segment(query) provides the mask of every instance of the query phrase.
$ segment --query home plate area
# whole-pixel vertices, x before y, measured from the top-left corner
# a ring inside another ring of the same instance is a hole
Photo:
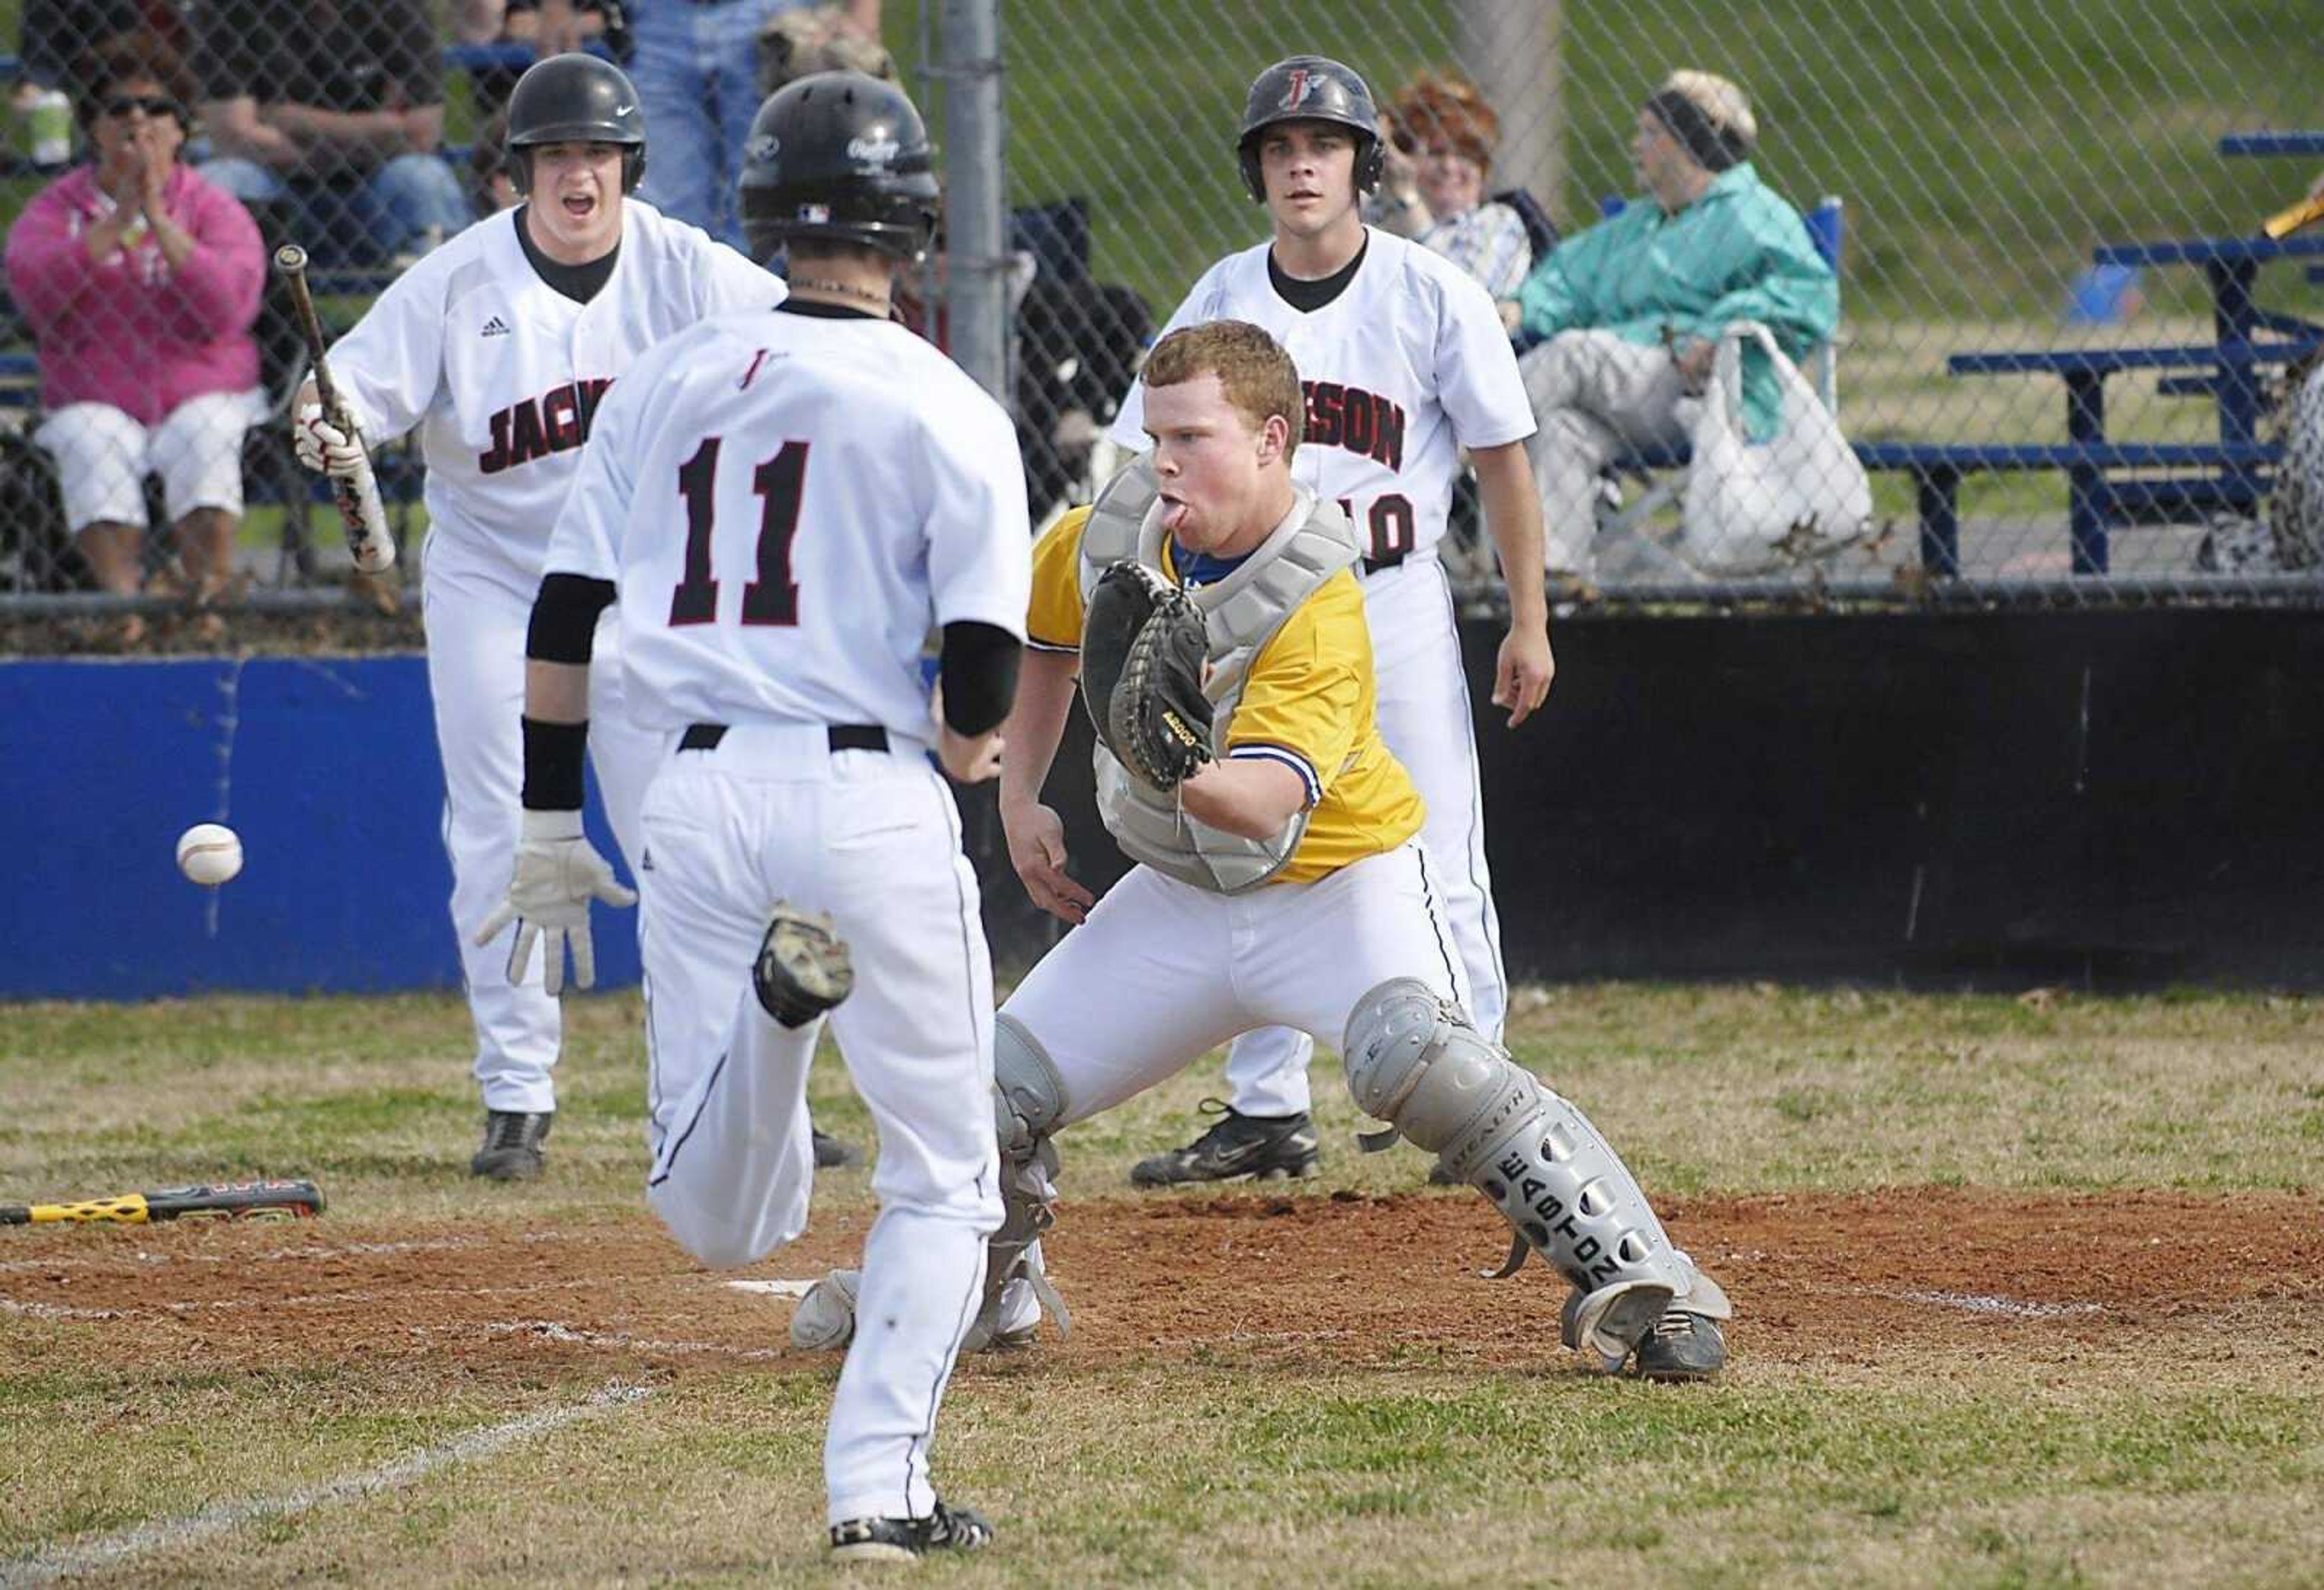
[[[870,1212],[852,1209],[821,1220],[793,1247],[742,1272],[710,1272],[689,1259],[647,1215],[531,1230],[449,1223],[404,1236],[338,1214],[314,1225],[42,1228],[0,1244],[0,1315],[63,1322],[91,1357],[192,1363],[424,1359],[466,1372],[563,1367],[606,1374],[813,1365],[786,1336],[795,1297],[828,1266],[856,1263]],[[2324,1294],[2324,1221],[2312,1197],[2149,1191],[2040,1195],[1944,1188],[1665,1200],[1667,1225],[1735,1298],[1735,1374],[1783,1364],[1877,1363],[1936,1351],[2126,1345],[2176,1332],[2228,1344],[2255,1319]],[[1453,1190],[1388,1195],[1171,1195],[1064,1203],[1048,1250],[1052,1273],[1074,1310],[1070,1341],[1047,1326],[1033,1356],[1081,1366],[1195,1356],[1354,1366],[1425,1353],[1445,1364],[1580,1374],[1582,1362],[1555,1342],[1563,1282],[1537,1264],[1502,1282],[1480,1277],[1503,1254],[1506,1229],[1476,1196]]]

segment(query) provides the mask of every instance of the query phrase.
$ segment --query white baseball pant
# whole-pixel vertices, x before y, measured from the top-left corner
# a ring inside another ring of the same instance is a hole
[[[814,1172],[805,1084],[822,1022],[786,1030],[763,1013],[752,988],[751,969],[777,902],[830,914],[853,958],[853,990],[828,1016],[853,1080],[876,1122],[880,1146],[872,1181],[881,1208],[866,1244],[855,1333],[838,1384],[825,1451],[830,1520],[929,1515],[936,1502],[927,1466],[938,1402],[982,1292],[986,1239],[1002,1218],[991,1102],[992,988],[974,874],[962,850],[957,806],[920,745],[898,740],[890,751],[830,750],[823,725],[736,725],[714,749],[672,751],[647,794],[641,819],[650,863],[639,875],[648,911],[643,942],[654,1065],[675,1106],[649,1182],[650,1203],[679,1242],[706,1263],[727,1266],[758,1261],[805,1229]]]
[[[1422,833],[1438,899],[1466,974],[1468,1013],[1480,1032],[1498,1042],[1508,1000],[1497,914],[1491,895],[1472,714],[1449,581],[1434,550],[1364,578],[1363,586],[1374,653],[1378,725],[1388,748],[1410,775],[1426,807]],[[1304,1032],[1277,1027],[1245,1034],[1230,1051],[1225,1070],[1231,1106],[1244,1116],[1277,1117],[1308,1111],[1312,1098],[1307,1075],[1314,1043]]]
[[[472,935],[508,892],[520,831],[526,638],[534,593],[522,590],[512,571],[487,562],[443,536],[430,536],[423,557],[422,602],[430,691],[446,786],[443,832],[455,878],[450,905],[477,1043],[474,1070],[487,1109],[540,1113],[556,1107],[552,1074],[562,1040],[559,1002],[545,990],[539,956],[516,983],[506,973],[514,924],[479,948]],[[589,757],[619,849],[635,874],[638,806],[669,737],[635,727],[626,717],[617,627],[610,609],[597,626],[590,679]],[[627,919],[601,916],[600,930],[635,931]]]
[[[1174,1075],[1216,1045],[1251,1028],[1279,1024],[1338,1045],[1348,1016],[1361,997],[1388,979],[1410,977],[1465,1005],[1468,983],[1442,912],[1432,859],[1409,841],[1312,883],[1267,885],[1238,896],[1220,896],[1136,867],[1035,967],[1003,1006],[1045,1049],[1065,1083],[1065,1125],[1095,1115]]]

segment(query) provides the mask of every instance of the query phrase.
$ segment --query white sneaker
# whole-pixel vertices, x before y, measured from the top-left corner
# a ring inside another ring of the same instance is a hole
[[[835,1269],[815,1283],[798,1303],[788,1332],[793,1346],[808,1351],[844,1351],[852,1342],[862,1277],[859,1269]],[[1005,1282],[991,1323],[980,1317],[961,1343],[963,1352],[1016,1349],[1030,1346],[1037,1337],[1042,1307],[1030,1282],[1020,1277]]]

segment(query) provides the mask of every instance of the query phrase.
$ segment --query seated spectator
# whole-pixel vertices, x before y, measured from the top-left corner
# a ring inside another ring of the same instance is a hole
[[[625,15],[618,0],[577,4],[573,0],[454,0],[449,17],[454,40],[465,44],[506,43],[530,46],[536,59],[587,48],[594,42],[603,42],[604,52],[618,61],[627,60],[629,44]],[[524,66],[482,67],[468,73],[473,100],[480,115],[503,106]]]
[[[637,0],[629,7],[632,45],[629,74],[639,90],[652,139],[652,152],[638,195],[664,214],[698,226],[738,248],[745,246],[734,206],[748,131],[761,102],[758,39],[770,18],[803,5],[804,0]],[[835,10],[841,28],[866,40],[879,39],[881,0],[848,0]]]
[[[243,499],[243,434],[268,416],[252,333],[266,267],[258,231],[241,204],[179,161],[188,130],[190,82],[174,52],[149,34],[113,39],[89,60],[79,86],[79,118],[95,155],[37,195],[9,233],[5,258],[10,290],[36,338],[45,416],[33,438],[55,460],[69,528],[101,589],[126,595],[141,588],[144,476],[158,474],[190,589],[201,600],[225,588]]]
[[[202,117],[217,154],[202,173],[247,203],[286,206],[281,222],[320,263],[371,263],[419,255],[473,218],[459,179],[438,154],[443,116],[441,48],[426,0],[378,0],[359,6],[329,0],[198,0],[192,14],[203,93]]]
[[[1543,342],[1519,358],[1540,427],[1527,446],[1543,504],[1547,562],[1551,575],[1585,584],[1594,573],[1594,510],[1600,471],[1627,450],[1684,443],[1676,402],[1706,381],[1720,332],[1735,320],[1758,320],[1794,360],[1832,335],[1838,319],[1837,280],[1809,241],[1800,212],[1762,183],[1748,161],[1757,130],[1748,99],[1734,83],[1704,72],[1675,71],[1640,109],[1629,150],[1646,197],[1564,242],[1536,265],[1502,316],[1512,330]],[[1764,354],[1748,349],[1742,375],[1746,426],[1757,437],[1772,434],[1781,392]]]
[[[1499,131],[1499,116],[1472,85],[1456,77],[1423,74],[1395,98],[1383,119],[1387,128],[1383,179],[1372,203],[1379,205],[1374,223],[1415,241],[1458,264],[1499,299],[1512,299],[1534,262],[1524,221],[1511,206],[1488,200],[1486,184]]]

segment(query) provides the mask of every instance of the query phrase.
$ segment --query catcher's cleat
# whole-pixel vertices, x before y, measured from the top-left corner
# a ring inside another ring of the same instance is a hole
[[[771,1017],[787,1028],[798,1029],[844,1000],[853,988],[853,971],[849,951],[828,914],[806,912],[779,901],[753,967],[753,986],[760,1003]]]
[[[504,1181],[528,1181],[540,1177],[543,1167],[542,1144],[550,1130],[554,1112],[523,1112],[492,1110],[487,1115],[482,1144],[470,1162],[472,1175]]]
[[[950,1509],[939,1500],[927,1519],[864,1518],[846,1521],[831,1526],[828,1532],[831,1558],[839,1563],[910,1561],[943,1550],[973,1551],[990,1546],[995,1534],[990,1522],[969,1509]]]
[[[860,1163],[862,1156],[858,1149],[816,1128],[810,1127],[815,1165],[818,1170],[845,1167]]]
[[[1666,1382],[1700,1380],[1715,1376],[1724,1369],[1728,1356],[1719,1322],[1703,1315],[1673,1308],[1665,1311],[1639,1343],[1633,1360],[1633,1372],[1641,1378]]]
[[[1306,1112],[1277,1118],[1244,1116],[1218,1099],[1207,1099],[1201,1107],[1204,1113],[1220,1113],[1219,1122],[1189,1144],[1140,1160],[1130,1172],[1133,1185],[1150,1187],[1231,1180],[1247,1176],[1260,1180],[1303,1178],[1314,1174],[1320,1163],[1318,1139]]]

